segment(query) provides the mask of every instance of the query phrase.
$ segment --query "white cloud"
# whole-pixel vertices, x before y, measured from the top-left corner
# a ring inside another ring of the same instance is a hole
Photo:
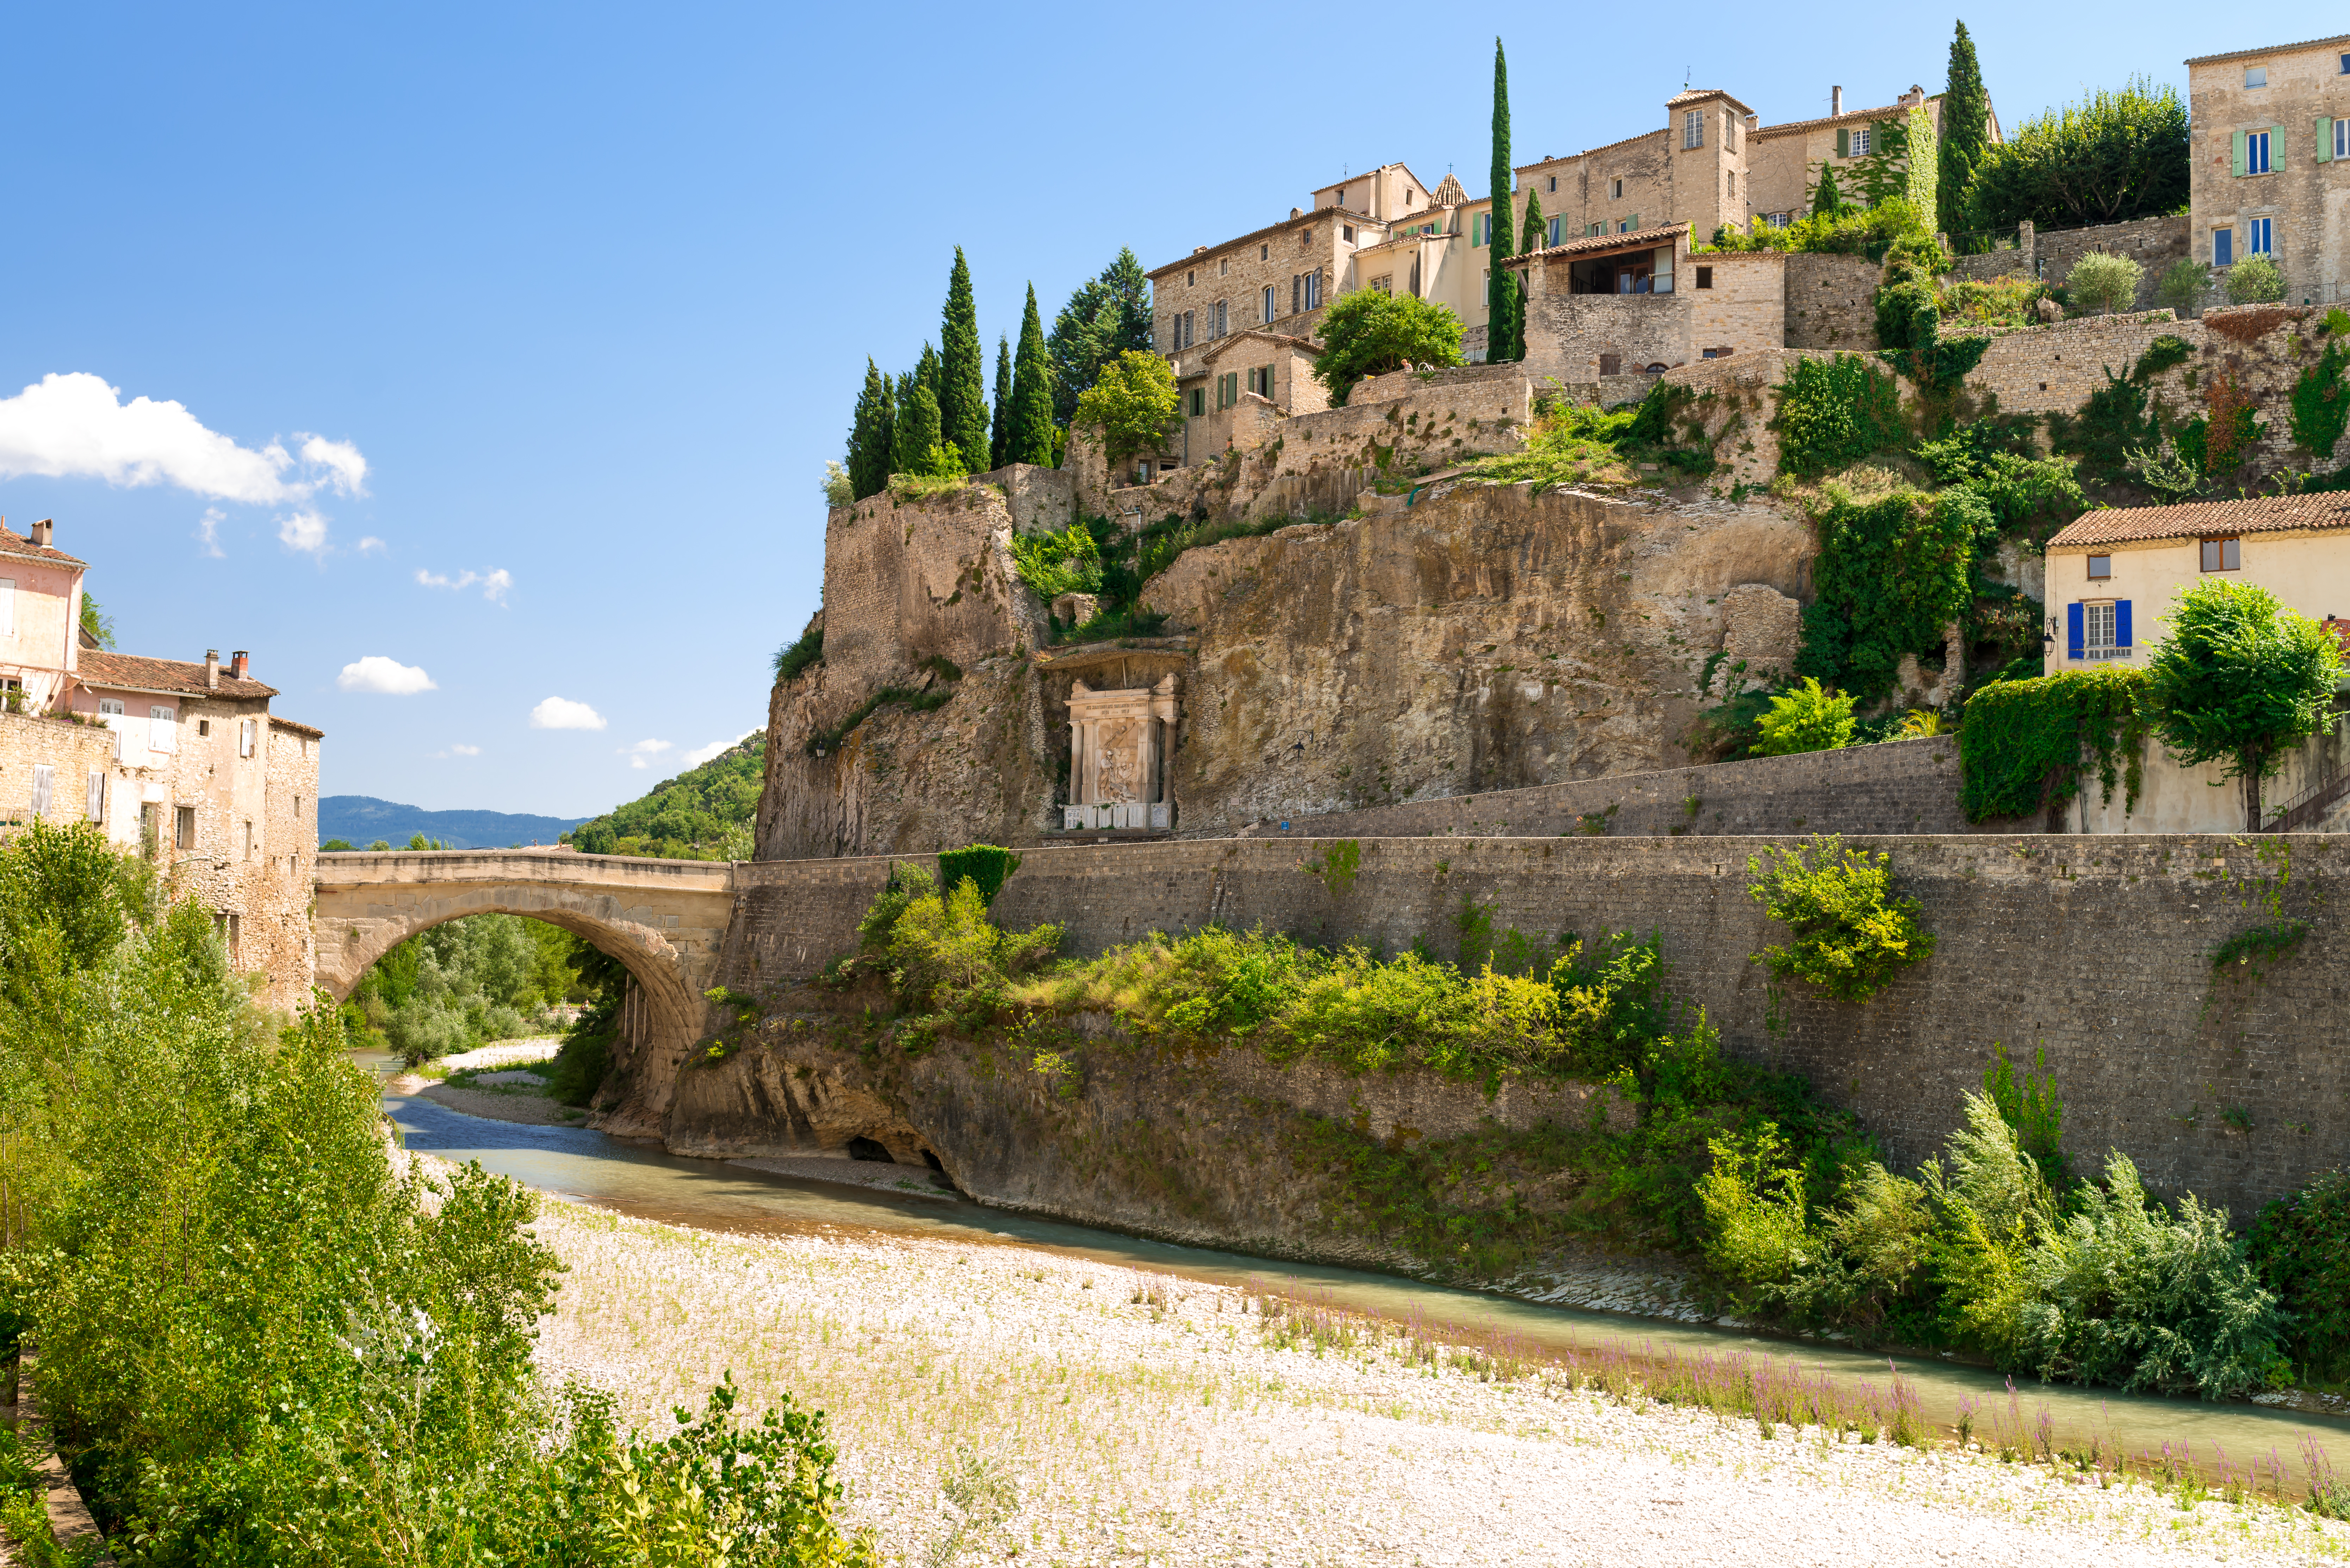
[[[354,443],[333,441],[314,434],[297,433],[301,461],[313,468],[326,471],[322,482],[345,496],[365,496],[364,481],[369,464]]]
[[[688,753],[682,760],[686,767],[697,766],[711,760],[738,744],[740,741],[718,740]]]
[[[504,598],[513,585],[511,574],[503,569],[494,569],[485,575],[464,571],[453,577],[421,569],[415,573],[415,581],[421,586],[460,591],[477,586],[484,589],[484,597],[492,602],[503,604]]]
[[[384,541],[375,536],[368,535],[362,537],[359,542],[357,547],[359,553],[363,556],[370,554],[384,554],[388,550]]]
[[[587,703],[550,695],[532,710],[529,723],[533,729],[569,729],[600,731],[607,727],[607,720]]]
[[[204,554],[213,558],[224,558],[225,554],[218,543],[218,530],[221,524],[226,520],[225,514],[216,507],[207,507],[203,515],[197,536],[203,548]]]
[[[386,656],[369,655],[342,668],[336,682],[340,690],[397,695],[407,695],[437,689],[437,685],[421,668],[404,666]]]
[[[629,757],[631,768],[647,769],[650,761],[673,748],[673,743],[664,740],[648,739],[620,749],[620,753]]]
[[[118,390],[94,373],[76,372],[46,376],[14,397],[0,399],[0,477],[98,478],[120,486],[172,485],[211,498],[255,504],[301,503],[323,487],[346,494],[360,495],[368,464],[354,444],[299,434],[300,462],[276,439],[256,451],[208,429],[180,402],[139,397],[124,404]]]
[[[278,536],[286,546],[299,553],[322,556],[326,549],[328,520],[315,510],[302,509],[280,518]]]
[[[453,743],[446,749],[432,754],[434,759],[439,760],[452,757],[473,757],[481,754],[481,747],[461,743]]]

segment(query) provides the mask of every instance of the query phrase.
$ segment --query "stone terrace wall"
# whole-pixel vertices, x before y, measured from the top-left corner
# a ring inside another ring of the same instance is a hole
[[[2350,998],[2350,925],[2321,919],[2302,948],[2262,979],[2214,985],[2208,956],[2225,937],[2271,918],[2247,902],[2267,875],[2252,841],[2223,836],[1973,837],[1861,838],[1860,846],[1889,854],[1900,890],[1919,899],[1938,950],[1868,1005],[1836,1004],[1790,994],[1774,1034],[1762,971],[1748,955],[1783,936],[1746,893],[1748,857],[1782,839],[1362,839],[1357,876],[1336,888],[1306,868],[1330,841],[1238,840],[1030,849],[994,906],[1005,926],[1066,922],[1066,951],[1089,954],[1156,930],[1263,926],[1320,942],[1359,940],[1395,951],[1423,939],[1451,957],[1464,902],[1490,913],[1492,929],[1590,938],[1612,930],[1659,932],[1678,997],[1703,1008],[1732,1053],[1804,1071],[1826,1096],[1860,1113],[1898,1166],[1937,1153],[1999,1040],[2020,1056],[2043,1047],[2065,1105],[2065,1144],[2076,1165],[2095,1168],[2111,1146],[2129,1155],[2158,1190],[2192,1190],[2247,1221],[2258,1204],[2350,1159],[2350,1122],[2334,1113],[2350,1091],[2350,1060],[2335,1040]],[[745,866],[726,983],[746,986],[806,974],[853,945],[855,920],[887,876],[886,860]],[[2291,840],[2290,914],[2339,906],[2350,885],[2350,838],[2311,835]]]
[[[2037,275],[2045,282],[2061,285],[2075,262],[2085,254],[2098,252],[2125,255],[2140,263],[2143,269],[2133,307],[2142,311],[2156,308],[2158,286],[2163,271],[2190,254],[2190,218],[2184,213],[2059,232],[2039,231],[2036,235]]]
[[[1795,252],[1785,258],[1785,347],[1792,349],[1874,349],[1877,346],[1874,296],[1882,275],[1882,266],[1859,256]]]
[[[1234,836],[1353,837],[1458,836],[1659,836],[1791,834],[1806,832],[1964,834],[1971,831],[1959,807],[1959,763],[1955,736],[1939,736],[1794,756],[1764,758],[1419,801],[1252,826]],[[1204,829],[1180,837],[1215,836]]]
[[[1995,393],[2001,413],[2077,412],[2093,391],[2105,385],[2106,369],[2124,376],[2158,337],[2176,335],[2199,349],[2204,338],[2199,323],[2177,321],[2168,309],[2147,313],[2078,318],[2047,326],[1995,331],[1981,361],[1964,381],[1970,391]]]
[[[1014,531],[1023,534],[1056,531],[1066,527],[1076,514],[1076,474],[1073,472],[1024,463],[1015,463],[971,476],[974,484],[994,484],[1004,492]]]

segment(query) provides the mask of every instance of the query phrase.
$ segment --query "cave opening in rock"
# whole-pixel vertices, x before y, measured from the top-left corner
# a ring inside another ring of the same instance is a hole
[[[921,1153],[925,1164],[930,1169],[945,1175],[945,1168],[937,1155],[926,1147]]]
[[[874,1139],[861,1136],[851,1138],[847,1147],[851,1159],[886,1162],[893,1162],[893,1157],[884,1145]]]

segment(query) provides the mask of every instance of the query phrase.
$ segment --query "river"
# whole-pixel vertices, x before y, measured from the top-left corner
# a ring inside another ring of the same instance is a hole
[[[915,1196],[769,1175],[712,1160],[681,1158],[584,1128],[526,1126],[474,1118],[418,1097],[390,1096],[385,1106],[411,1149],[453,1161],[473,1160],[549,1195],[674,1225],[743,1234],[920,1237],[1030,1247],[1228,1285],[1277,1286],[1378,1317],[1447,1324],[1551,1351],[1596,1346],[1721,1355],[1742,1352],[1797,1359],[1806,1373],[1880,1383],[1888,1372],[1887,1357],[1724,1328],[1550,1306],[1367,1272],[1191,1248],[1008,1212],[948,1196]],[[2247,1404],[2215,1404],[2068,1386],[2020,1384],[2023,1419],[2034,1423],[2044,1407],[2066,1447],[2096,1433],[2109,1450],[2154,1453],[2183,1444],[2207,1467],[2217,1449],[2240,1467],[2274,1456],[2299,1479],[2303,1434],[2314,1435],[2341,1471],[2350,1472],[2350,1420]],[[1918,1391],[1927,1416],[1948,1427],[1963,1398],[2009,1409],[2006,1379],[1979,1366],[1926,1356],[1899,1359],[1899,1376]],[[390,1058],[361,1053],[361,1061],[382,1076]]]

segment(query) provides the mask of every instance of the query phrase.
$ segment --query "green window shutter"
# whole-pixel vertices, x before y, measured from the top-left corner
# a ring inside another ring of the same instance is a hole
[[[2247,167],[2246,133],[2239,130],[2231,134],[2231,173],[2240,178],[2245,175]]]
[[[2333,157],[2333,116],[2321,116],[2316,119],[2316,147],[2315,161],[2320,163],[2330,162]]]
[[[1835,151],[1838,157],[1850,157],[1850,132],[1848,128],[1840,128],[1836,132]]]
[[[2270,138],[2271,158],[2271,168],[2272,171],[2283,168],[2286,157],[2286,129],[2282,126],[2272,126]]]

